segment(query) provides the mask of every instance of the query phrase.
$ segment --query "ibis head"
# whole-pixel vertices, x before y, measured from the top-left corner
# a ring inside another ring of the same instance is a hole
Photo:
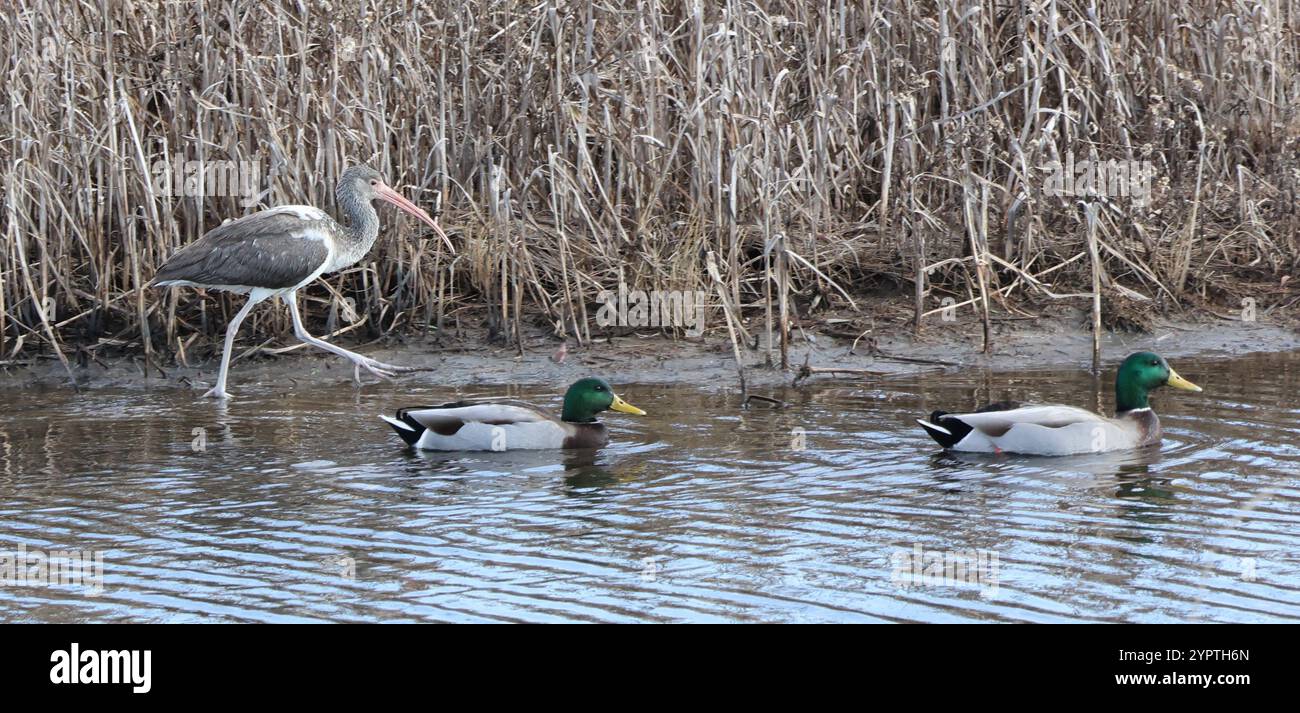
[[[425,211],[387,185],[379,172],[367,166],[359,165],[346,169],[341,176],[336,188],[336,198],[346,214],[353,215],[361,206],[372,205],[375,200],[385,201],[410,214],[432,227],[442,240],[451,248],[451,242],[436,221]]]

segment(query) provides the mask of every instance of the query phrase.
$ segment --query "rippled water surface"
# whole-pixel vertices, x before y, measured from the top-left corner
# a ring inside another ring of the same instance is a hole
[[[937,407],[967,408],[990,397],[1058,401],[1094,407],[1113,398],[1085,372],[1047,371],[929,375],[761,392],[787,400],[789,408],[740,410],[737,396],[680,387],[618,385],[622,396],[651,414],[643,418],[609,415],[614,444],[598,453],[423,454],[406,451],[375,414],[453,396],[450,391],[398,385],[292,389],[235,382],[237,398],[226,408],[179,390],[0,392],[0,556],[59,550],[97,550],[103,555],[102,593],[73,585],[0,584],[2,621],[1140,621],[1280,621],[1300,619],[1300,354],[1174,361],[1181,374],[1205,386],[1204,394],[1159,393],[1154,402],[1167,431],[1163,448],[1115,455],[1059,458],[945,456],[911,420]],[[509,394],[557,408],[559,387],[480,387],[465,393]],[[907,563],[918,551],[925,563],[948,556],[948,578],[916,576]]]

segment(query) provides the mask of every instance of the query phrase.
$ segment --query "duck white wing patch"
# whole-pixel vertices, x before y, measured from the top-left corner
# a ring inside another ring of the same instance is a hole
[[[406,415],[427,428],[415,444],[417,448],[428,450],[516,450],[560,448],[568,434],[560,422],[527,408],[501,404],[475,404],[463,406],[409,411]]]
[[[509,423],[521,423],[553,420],[531,409],[503,404],[486,403],[444,408],[435,408],[407,411],[407,415],[428,428],[432,428],[438,424],[452,421],[489,423],[493,425],[503,425]]]
[[[1107,419],[1089,411],[1075,407],[1060,405],[1043,405],[1039,406],[1026,406],[1015,409],[963,414],[947,414],[940,420],[956,419],[985,434],[996,437],[1008,432],[1014,426],[1030,424],[1048,428],[1060,428],[1080,423],[1108,423]]]
[[[558,424],[548,420],[504,425],[492,425],[476,422],[466,423],[450,435],[443,435],[431,429],[425,431],[414,445],[424,450],[466,451],[493,451],[550,449],[561,448],[568,433]]]
[[[1137,437],[1135,433],[1122,429],[1110,422],[1099,420],[1094,422],[1076,423],[1061,427],[1048,427],[1035,424],[1018,424],[1013,426],[1003,435],[993,438],[978,430],[974,430],[955,446],[955,450],[993,453],[1000,452],[1052,456],[1104,452],[1132,448],[1137,445]]]

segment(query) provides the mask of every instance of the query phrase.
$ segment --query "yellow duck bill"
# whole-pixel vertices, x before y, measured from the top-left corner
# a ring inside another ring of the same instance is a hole
[[[614,395],[613,402],[610,407],[611,410],[632,415],[645,416],[646,412],[626,402],[616,395]]]
[[[1202,388],[1180,376],[1175,370],[1171,369],[1166,384],[1169,386],[1177,389],[1197,392],[1201,392]]]

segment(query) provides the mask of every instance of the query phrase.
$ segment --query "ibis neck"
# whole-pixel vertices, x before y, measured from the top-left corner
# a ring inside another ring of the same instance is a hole
[[[377,238],[379,227],[378,216],[372,201],[364,200],[353,191],[339,192],[336,196],[341,212],[348,222],[345,234],[350,243],[348,252],[357,251],[357,260],[371,248]]]

